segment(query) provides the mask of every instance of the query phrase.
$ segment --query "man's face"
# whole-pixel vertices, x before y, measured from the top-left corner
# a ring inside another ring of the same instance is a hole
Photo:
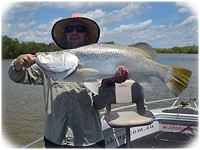
[[[68,32],[68,33],[65,32],[66,39],[69,46],[68,48],[77,48],[81,46],[85,46],[83,45],[85,41],[88,37],[88,33],[86,31],[82,32],[77,32],[75,28],[74,28],[72,32]],[[84,23],[78,20],[75,20],[70,22],[65,26],[73,26],[80,25],[85,26]]]

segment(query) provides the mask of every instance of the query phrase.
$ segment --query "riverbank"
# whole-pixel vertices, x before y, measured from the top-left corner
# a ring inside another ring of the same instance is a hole
[[[153,48],[155,49],[157,53],[181,53],[194,54],[198,54],[198,46],[194,45],[192,46],[187,46],[183,47],[175,46],[171,48]],[[132,46],[131,44],[130,46]]]
[[[176,46],[172,48],[156,48],[154,49],[158,52],[156,53],[184,53],[193,54],[197,54],[198,52],[198,46],[193,45],[193,46],[180,47]]]
[[[22,54],[26,54],[31,53],[29,54],[34,54],[37,52],[48,52],[57,51],[61,49],[54,43],[53,42],[48,44],[44,43],[37,43],[33,41],[31,42],[18,42],[20,41],[16,38],[14,39],[9,37],[5,35],[2,35],[2,59],[12,59],[16,58],[20,55]],[[175,46],[172,48],[156,48],[154,49],[158,52],[156,53],[190,53],[194,54],[198,53],[198,46],[197,46],[193,45],[195,46],[191,46],[181,47]],[[113,41],[111,42],[106,42],[104,43],[111,44],[115,44]]]

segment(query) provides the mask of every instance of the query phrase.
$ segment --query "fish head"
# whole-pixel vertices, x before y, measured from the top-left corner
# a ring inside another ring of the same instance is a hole
[[[35,59],[34,59],[37,64],[43,71],[43,72],[47,74],[53,78],[59,80],[64,78],[71,74],[76,68],[77,67],[79,62],[78,58],[74,55],[67,52],[62,51],[58,51],[56,52],[38,52],[34,55],[36,55]]]

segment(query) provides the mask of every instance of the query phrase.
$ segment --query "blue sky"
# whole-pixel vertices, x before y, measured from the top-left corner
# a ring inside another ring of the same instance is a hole
[[[95,2],[91,1],[87,2],[52,2],[16,2],[7,4],[7,8],[2,11],[2,35],[8,35],[9,37],[16,38],[20,41],[31,41],[49,43],[53,42],[51,35],[51,28],[56,21],[66,18],[73,13],[81,12],[84,16],[94,20],[99,24],[101,31],[99,42],[112,41],[120,45],[128,45],[140,42],[146,42],[157,48],[179,46],[183,46],[198,45],[198,17],[197,8],[194,3],[179,2],[120,2],[122,1],[114,2],[108,2],[104,1],[100,2]]]

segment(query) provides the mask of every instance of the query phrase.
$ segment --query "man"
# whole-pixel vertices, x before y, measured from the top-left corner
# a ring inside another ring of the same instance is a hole
[[[121,66],[116,71],[115,77],[108,79],[103,79],[99,89],[99,95],[95,95],[85,87],[83,83],[71,83],[54,80],[46,75],[42,71],[35,63],[33,57],[36,55],[25,54],[20,56],[13,61],[9,69],[9,77],[15,82],[25,84],[43,85],[46,114],[46,120],[44,138],[46,148],[74,148],[84,147],[89,148],[105,147],[103,135],[101,128],[101,124],[99,110],[105,107],[105,106],[111,99],[115,99],[114,83],[121,83],[128,79],[129,74],[128,70]],[[68,49],[75,48],[93,43],[97,43],[100,33],[99,26],[93,21],[87,18],[84,18],[82,14],[72,14],[69,18],[61,20],[55,23],[52,30],[52,37],[57,45],[64,49]]]

